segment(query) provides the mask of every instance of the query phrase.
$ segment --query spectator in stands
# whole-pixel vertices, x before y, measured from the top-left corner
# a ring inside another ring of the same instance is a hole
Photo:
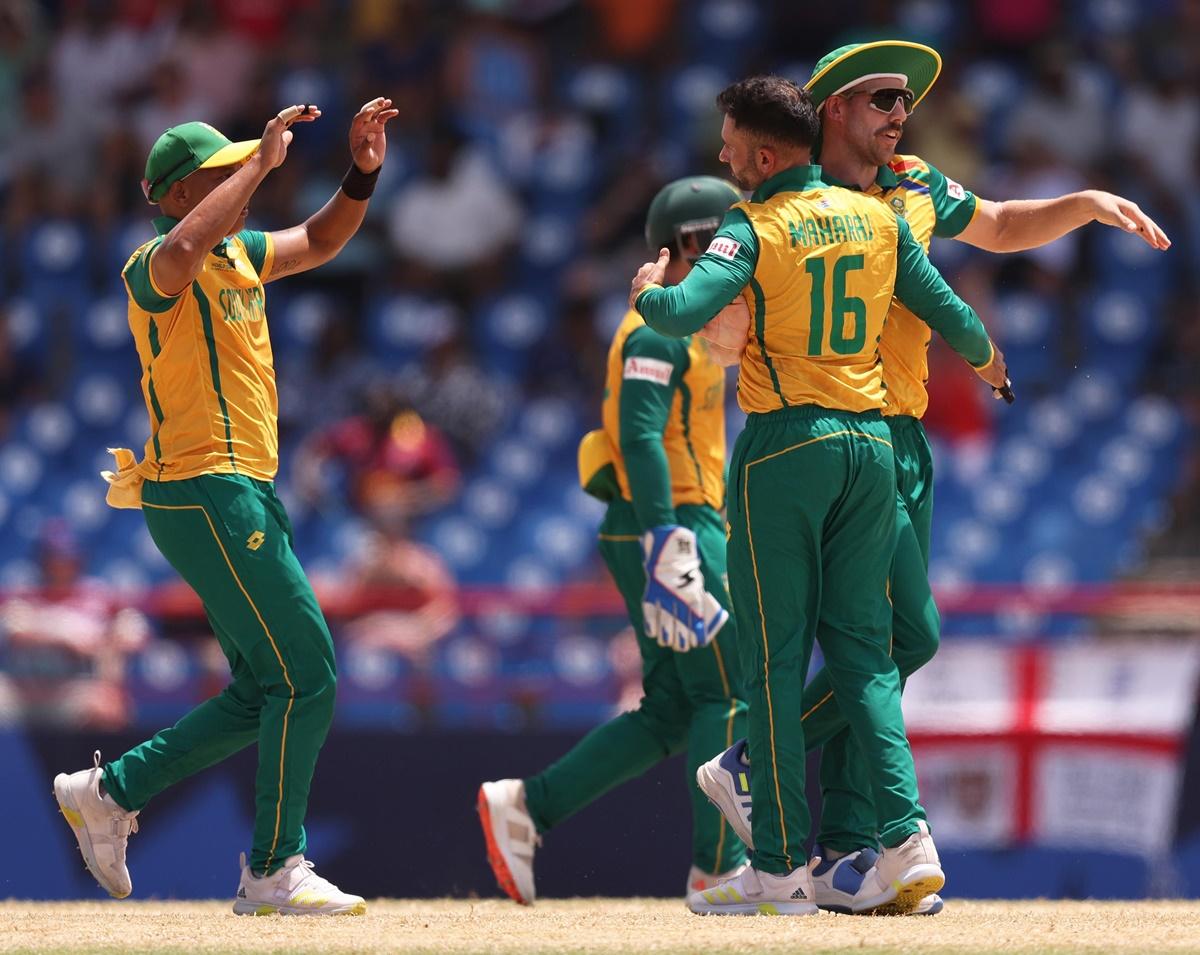
[[[178,38],[172,46],[170,57],[159,69],[171,62],[181,73],[179,80],[181,99],[196,103],[196,111],[192,114],[160,125],[159,129],[201,116],[222,129],[225,121],[237,108],[246,89],[251,83],[256,52],[248,38],[231,29],[223,17],[215,16],[210,2],[193,3],[186,8],[182,19]],[[156,80],[156,86],[162,87],[161,81]]]
[[[524,30],[500,15],[480,12],[470,14],[457,24],[445,61],[445,83],[453,113],[470,135],[494,141],[507,121],[541,104],[547,68],[541,48]]]
[[[460,333],[428,350],[420,364],[404,369],[405,393],[425,417],[436,424],[453,442],[460,453],[471,459],[493,438],[518,399],[510,382],[488,375],[475,360],[467,343]]]
[[[26,77],[21,86],[21,101],[18,123],[20,135],[14,136],[0,157],[0,187],[10,186],[16,181],[38,173],[52,166],[55,170],[54,184],[57,189],[81,193],[89,177],[90,154],[85,145],[96,140],[99,130],[96,117],[77,119],[64,110],[61,98],[57,97],[47,74],[41,70],[35,70]]]
[[[126,727],[132,716],[131,702],[123,684],[126,659],[144,649],[149,639],[149,626],[140,611],[113,602],[106,584],[82,577],[79,545],[66,522],[55,518],[44,524],[38,546],[40,589],[27,593],[11,595],[0,604],[0,652],[2,656],[0,704],[16,708],[8,718],[39,725],[114,730]]]
[[[1200,138],[1200,98],[1196,94],[1197,70],[1194,51],[1189,56],[1176,47],[1169,47],[1150,62],[1146,80],[1138,84],[1128,93],[1118,114],[1120,138],[1126,151],[1138,160],[1158,183],[1168,187],[1188,180],[1195,166]]]
[[[410,266],[411,280],[425,287],[442,281],[447,291],[465,291],[477,294],[503,280],[502,262],[518,236],[525,215],[516,198],[496,172],[486,154],[453,128],[445,124],[438,130],[430,148],[427,173],[404,186],[394,199],[390,214],[390,232],[393,245]]]
[[[335,462],[343,468],[350,502],[379,532],[400,537],[411,521],[444,506],[458,490],[459,473],[447,441],[436,427],[426,421],[392,385],[378,383],[368,388],[362,397],[362,413],[334,425],[312,439],[301,459],[299,484],[305,497],[315,505],[328,493],[328,482],[321,473],[326,462]]]
[[[1075,51],[1062,42],[1046,45],[1038,54],[1034,90],[1021,102],[1012,118],[1008,133],[1015,147],[1014,158],[1019,158],[1021,144],[1038,145],[1053,158],[1075,167],[1086,168],[1098,158],[1111,135],[1113,112],[1112,104],[1107,102],[1103,87],[1092,70],[1085,66]]]
[[[135,111],[133,121],[137,137],[138,155],[148,155],[163,130],[209,114],[206,100],[193,94],[193,85],[188,82],[183,62],[170,58],[158,65],[151,79],[151,96]]]
[[[338,630],[339,637],[363,649],[387,650],[401,654],[420,668],[428,664],[430,651],[436,643],[452,631],[459,619],[455,580],[440,555],[433,549],[398,534],[373,532],[364,547],[344,570],[340,590],[348,605],[364,610]]]
[[[55,93],[61,110],[72,123],[99,124],[107,128],[117,124],[119,109],[145,82],[168,52],[174,30],[173,17],[162,17],[149,29],[139,29],[105,0],[74,0],[65,5],[65,21],[58,30],[50,51],[49,60]]]

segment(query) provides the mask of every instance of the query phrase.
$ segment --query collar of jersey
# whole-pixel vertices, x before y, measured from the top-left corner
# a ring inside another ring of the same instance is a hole
[[[763,202],[780,192],[788,191],[793,192],[807,191],[825,186],[822,176],[822,168],[818,165],[806,165],[802,164],[784,170],[765,181],[754,193],[751,202]]]
[[[887,191],[896,187],[899,181],[894,171],[887,164],[879,167],[874,183],[883,191]],[[827,185],[863,192],[858,186],[843,182],[823,171],[822,177]]]
[[[180,220],[170,216],[163,215],[154,218],[151,223],[159,236],[165,236],[178,224]],[[228,237],[219,242],[212,250],[213,254],[221,255],[225,254],[226,246],[228,241]]]

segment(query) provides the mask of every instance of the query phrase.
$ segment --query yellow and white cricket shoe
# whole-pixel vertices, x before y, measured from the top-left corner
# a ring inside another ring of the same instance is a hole
[[[711,888],[691,893],[687,899],[687,907],[694,913],[704,915],[782,915],[796,916],[815,915],[820,911],[813,900],[814,894],[811,876],[807,867],[801,867],[786,875],[774,875],[748,867],[738,875]]]
[[[314,872],[314,864],[300,855],[290,856],[280,869],[268,876],[255,876],[246,863],[246,858],[243,852],[239,859],[242,871],[233,910],[237,915],[362,915],[366,913],[366,901],[361,897],[345,893]]]
[[[108,794],[102,796],[98,790],[102,775],[99,750],[93,753],[93,768],[69,774],[59,773],[54,780],[54,792],[62,814],[72,828],[87,868],[101,886],[114,898],[126,898],[132,891],[131,878],[126,864],[127,836],[138,831],[136,818],[139,813],[126,811],[116,804]]]
[[[685,891],[685,897],[691,893],[715,887],[720,883],[738,876],[750,865],[747,861],[722,873],[709,873],[694,865],[690,867],[687,884]]]
[[[498,884],[510,898],[521,904],[530,905],[535,901],[536,893],[533,866],[534,854],[541,841],[535,824],[526,808],[523,782],[518,779],[505,779],[482,783],[477,795],[477,808],[486,845],[488,859]]]
[[[945,878],[935,846],[926,823],[920,820],[919,829],[898,846],[891,848],[884,848],[874,866],[865,876],[852,904],[854,914],[905,915],[914,913],[929,895],[935,895],[945,885]]]

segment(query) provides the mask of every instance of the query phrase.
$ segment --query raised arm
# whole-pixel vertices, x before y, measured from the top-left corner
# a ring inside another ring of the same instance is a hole
[[[1002,355],[990,340],[987,332],[975,311],[955,293],[930,262],[904,219],[899,218],[898,257],[894,296],[919,318],[940,334],[955,351],[969,363],[984,380],[995,389],[1006,385],[1006,369]]]
[[[1087,190],[1049,199],[1013,200],[998,202],[979,199],[977,214],[956,238],[990,252],[1010,253],[1042,246],[1082,226],[1094,221],[1140,236],[1152,248],[1165,251],[1172,244],[1163,230],[1133,202],[1117,195],[1097,190]]]
[[[320,111],[314,108],[298,114],[289,122],[283,118],[285,114],[303,107],[292,107],[273,118],[265,127],[258,150],[239,167],[230,166],[225,179],[186,214],[153,251],[147,265],[153,285],[167,296],[177,295],[190,285],[199,273],[210,250],[230,232],[250,198],[270,171],[283,162],[293,135],[288,126],[292,122],[311,122],[320,116]]]
[[[662,286],[670,256],[669,249],[662,249],[656,262],[644,264],[633,280],[629,302],[642,316],[650,327],[664,335],[680,338],[697,332],[736,298],[753,277],[758,257],[757,237],[744,213],[733,208],[727,215],[707,251],[699,258],[683,281],[671,287]]]
[[[352,121],[349,138],[353,164],[335,195],[317,212],[300,225],[271,233],[274,246],[274,263],[265,281],[269,282],[282,277],[315,268],[334,258],[361,226],[386,150],[385,123],[398,114],[390,99],[379,97],[363,105]]]

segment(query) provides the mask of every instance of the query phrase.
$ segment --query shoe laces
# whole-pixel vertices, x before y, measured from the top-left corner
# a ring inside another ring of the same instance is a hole
[[[326,879],[315,872],[315,863],[301,856],[291,868],[303,870],[291,891],[296,892],[303,886],[310,890],[319,890],[334,892],[341,892],[338,888]]]

